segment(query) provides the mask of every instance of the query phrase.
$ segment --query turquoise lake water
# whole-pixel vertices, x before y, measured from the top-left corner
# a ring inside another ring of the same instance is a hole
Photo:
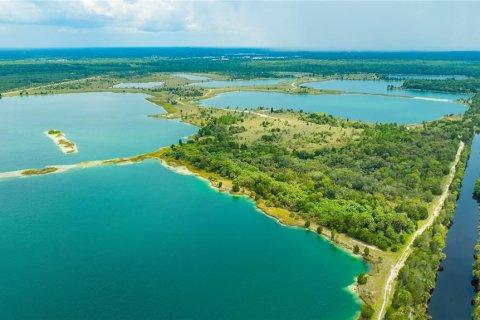
[[[70,164],[88,160],[99,160],[132,156],[155,150],[163,146],[178,142],[179,138],[191,135],[197,131],[196,127],[170,120],[146,117],[149,114],[164,113],[164,110],[146,100],[144,94],[92,93],[22,97],[4,98],[0,100],[0,149],[2,153],[0,160],[0,171],[7,171],[40,167],[57,164]],[[65,155],[43,132],[50,129],[58,129],[65,133],[68,139],[77,144],[80,153]]]
[[[180,73],[176,73],[171,75],[183,78],[190,80],[203,81],[211,79],[209,77],[196,75],[190,74]]]
[[[59,174],[0,182],[0,200],[2,207],[0,226],[0,250],[2,257],[0,268],[0,319],[20,319],[69,319],[352,319],[360,306],[345,289],[359,272],[367,270],[362,261],[351,257],[311,232],[280,226],[273,220],[255,210],[253,204],[245,198],[236,198],[213,191],[205,182],[194,177],[179,175],[153,161],[135,165],[99,167]]]
[[[327,90],[333,90],[357,93],[364,93],[381,94],[428,98],[453,100],[470,97],[469,95],[463,94],[456,94],[437,92],[432,92],[412,90],[389,90],[386,88],[390,85],[397,87],[401,86],[403,82],[401,81],[368,80],[327,80],[329,81],[311,82],[303,84],[301,86]]]
[[[366,265],[311,232],[281,226],[274,220],[257,211],[250,200],[216,192],[204,181],[192,176],[179,175],[152,160],[143,163],[123,166],[103,166],[50,175],[0,180],[0,288],[0,319],[22,320],[29,319],[250,319],[352,319],[361,307],[347,288],[359,273],[367,270]],[[6,168],[40,167],[44,164],[69,163],[130,155],[155,149],[178,141],[181,137],[195,132],[196,128],[176,121],[147,118],[148,113],[158,113],[159,108],[145,101],[145,95],[129,94],[94,93],[20,98],[5,98],[0,101],[1,172]],[[79,155],[63,155],[52,142],[40,132],[53,127],[60,129],[79,146]]]
[[[139,82],[137,83],[132,82],[128,83],[123,83],[117,84],[112,87],[117,88],[152,88],[160,86],[163,86],[164,83],[162,82]]]
[[[220,81],[210,81],[194,83],[190,84],[191,86],[214,87],[221,87],[244,86],[251,86],[270,85],[277,84],[284,81],[288,81],[290,79],[259,79],[255,80],[242,80]]]
[[[302,110],[306,112],[323,112],[341,118],[371,122],[377,122],[405,124],[409,124],[438,119],[447,114],[461,114],[465,112],[467,106],[449,101],[435,101],[420,99],[392,97],[360,94],[343,94],[335,95],[331,94],[319,95],[300,95],[268,92],[236,91],[221,94],[212,98],[200,101],[201,105],[209,107],[252,109],[262,107],[278,109],[282,108],[287,109]]]

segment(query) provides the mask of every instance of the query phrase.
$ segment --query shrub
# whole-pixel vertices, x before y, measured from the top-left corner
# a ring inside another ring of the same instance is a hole
[[[368,247],[365,247],[364,250],[364,254],[365,256],[369,256],[370,255],[370,251]]]
[[[360,251],[360,249],[358,245],[355,245],[353,249],[353,253],[356,254],[358,254]]]
[[[232,189],[233,192],[238,192],[240,191],[240,187],[238,183],[239,182],[233,182]]]
[[[361,272],[357,278],[357,283],[360,285],[364,285],[366,284],[368,279],[366,273],[362,272],[362,274]]]
[[[363,304],[361,310],[361,318],[364,319],[371,319],[373,315],[374,311],[373,307],[371,305],[367,304]]]

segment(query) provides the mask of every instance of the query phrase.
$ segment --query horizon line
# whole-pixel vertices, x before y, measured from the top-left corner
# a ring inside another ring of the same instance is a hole
[[[0,47],[0,51],[15,50],[63,50],[86,49],[231,49],[254,50],[279,51],[282,52],[308,52],[331,53],[339,52],[350,53],[375,53],[379,52],[384,53],[464,53],[468,52],[475,53],[480,53],[480,49],[456,50],[443,49],[439,50],[425,50],[420,49],[410,50],[412,49],[390,50],[350,49],[318,49],[296,48],[263,47],[240,46],[238,47],[232,46],[158,46],[106,46],[62,47],[58,47]]]

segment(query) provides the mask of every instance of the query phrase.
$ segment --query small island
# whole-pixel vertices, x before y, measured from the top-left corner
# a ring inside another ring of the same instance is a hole
[[[70,154],[77,153],[78,151],[76,144],[66,138],[66,136],[59,130],[54,129],[50,129],[50,130],[44,133],[59,147],[62,152],[66,154]]]

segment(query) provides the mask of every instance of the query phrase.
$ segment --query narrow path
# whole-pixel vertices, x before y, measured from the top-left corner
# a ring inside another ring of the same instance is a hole
[[[263,118],[267,118],[282,121],[286,121],[290,123],[293,123],[294,121],[286,119],[278,118],[280,117],[275,117],[257,112],[245,110],[227,109],[221,109],[225,111],[236,112],[246,113],[258,116]]]
[[[203,96],[204,98],[211,94],[213,91],[213,89],[209,89]]]
[[[291,83],[291,85],[293,89],[297,89],[298,88],[296,84],[296,81],[295,81]]]
[[[443,191],[436,204],[431,215],[428,218],[425,224],[415,231],[407,245],[395,264],[392,268],[388,277],[386,283],[382,297],[382,302],[377,319],[382,320],[388,300],[388,298],[393,291],[394,280],[395,280],[408,257],[411,252],[411,248],[415,239],[428,229],[433,223],[438,216],[443,205],[448,195],[450,186],[456,173],[456,167],[460,159],[461,153],[464,148],[464,144],[461,140],[456,154],[454,162],[451,167],[447,182],[444,187]]]

